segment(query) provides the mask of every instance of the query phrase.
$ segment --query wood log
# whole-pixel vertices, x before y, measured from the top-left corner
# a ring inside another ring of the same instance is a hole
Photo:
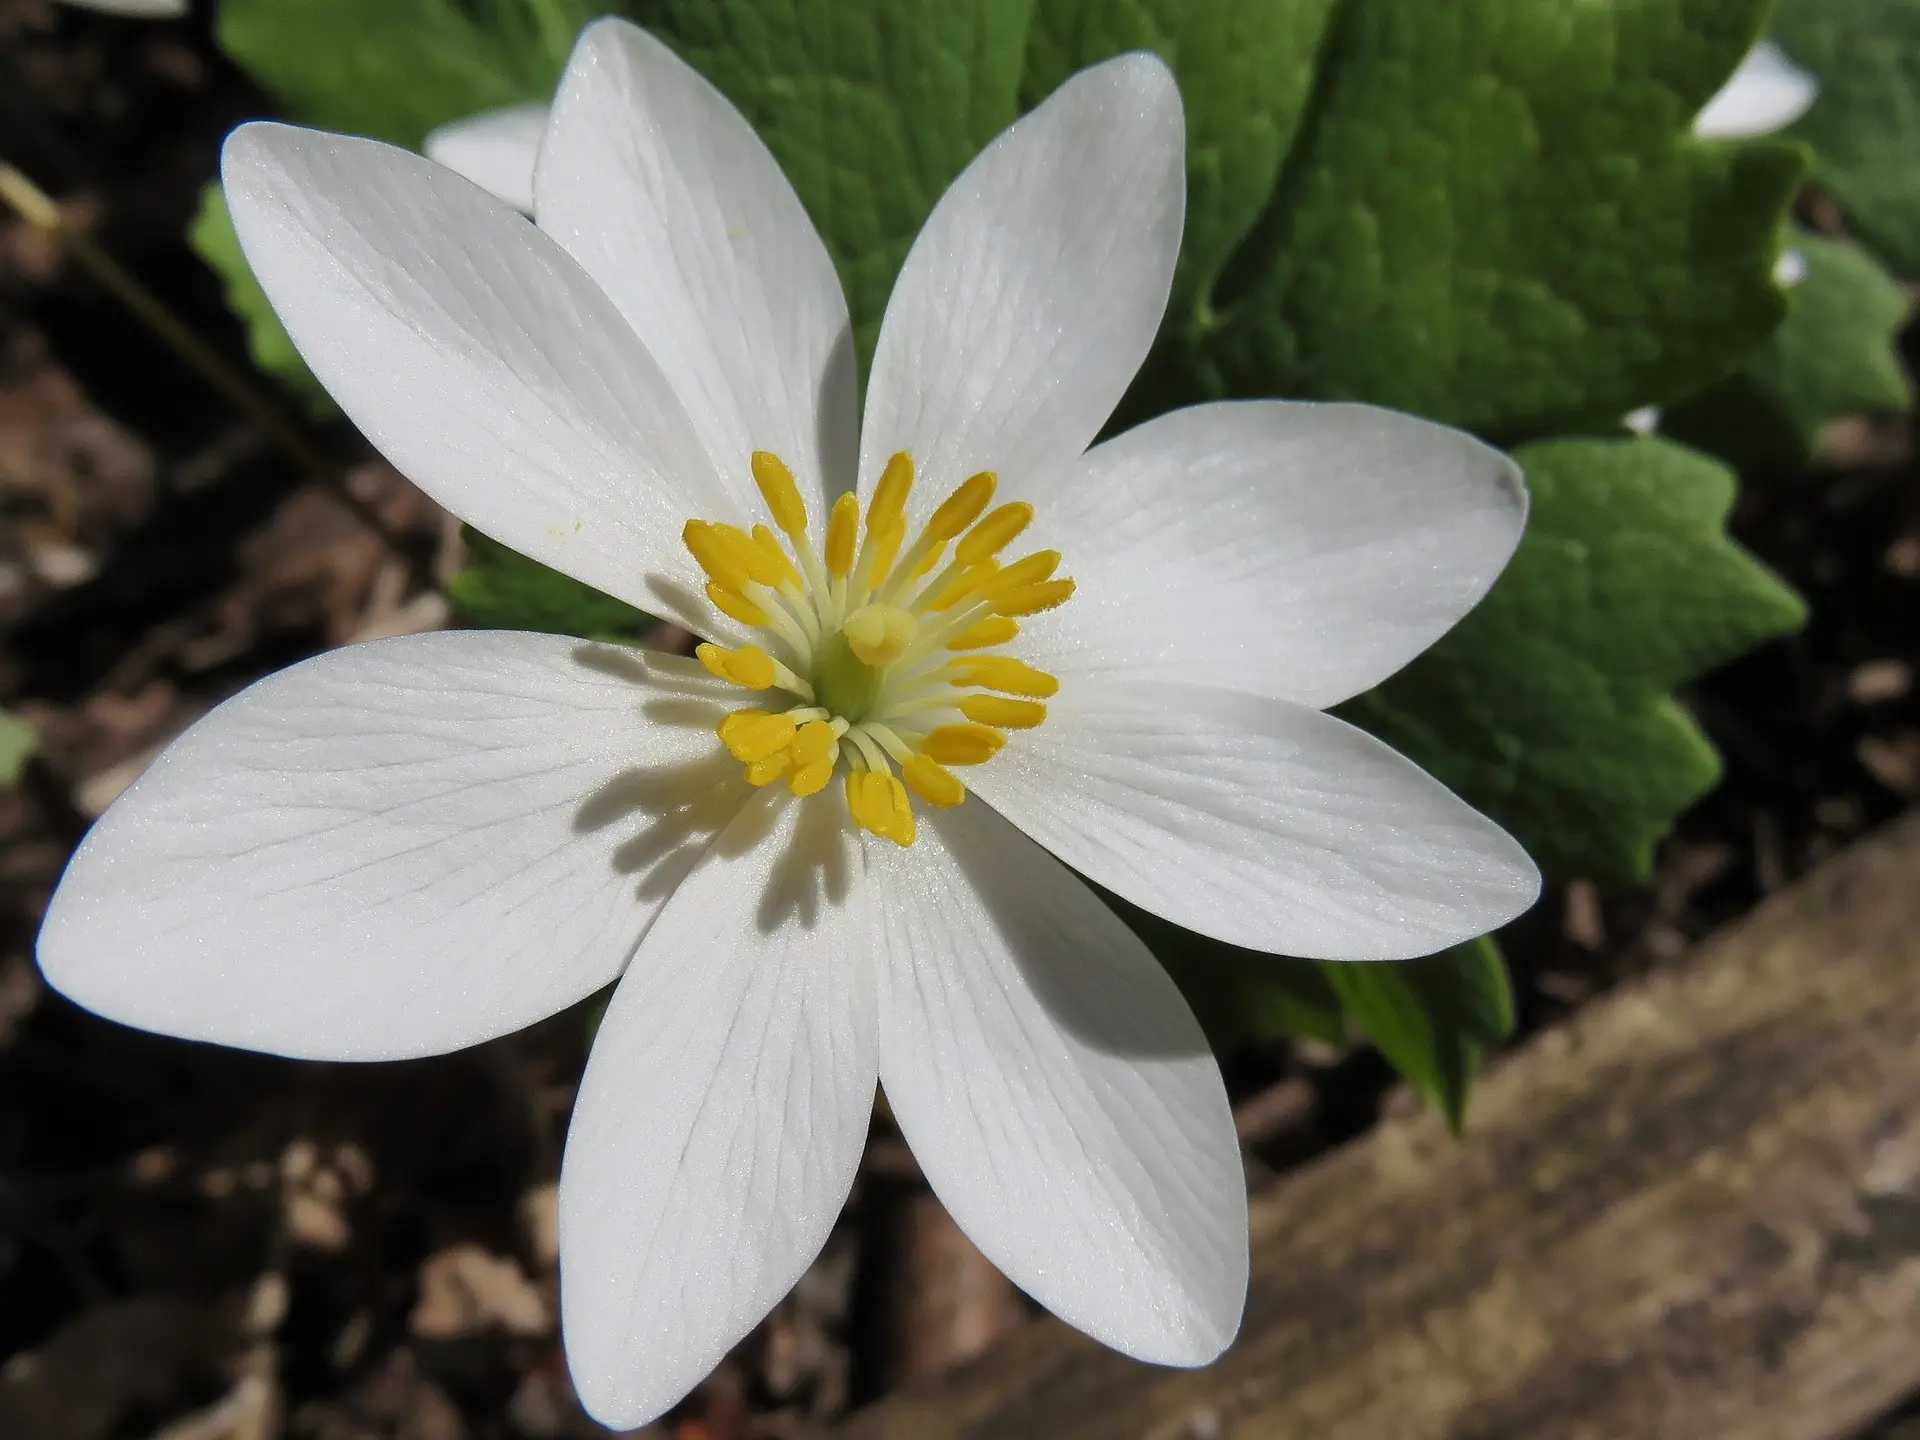
[[[1201,1371],[1161,1370],[1124,1359],[1050,1319],[1030,1323],[977,1363],[855,1415],[837,1433],[846,1440],[1334,1437],[1338,1440],[1818,1440],[1849,1435],[1920,1388],[1920,817],[1910,817],[1836,857],[1673,965],[1601,997],[1493,1068],[1474,1096],[1467,1139],[1456,1143],[1431,1114],[1393,1122],[1254,1196],[1252,1279],[1243,1332],[1226,1357]]]

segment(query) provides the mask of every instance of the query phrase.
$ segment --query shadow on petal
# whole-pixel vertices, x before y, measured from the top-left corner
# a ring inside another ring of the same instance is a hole
[[[770,872],[755,919],[762,933],[771,934],[793,920],[809,932],[820,924],[823,910],[845,904],[852,888],[852,854],[854,843],[850,820],[837,794],[825,793],[800,801],[789,801],[800,806],[784,851]]]
[[[1133,1059],[1177,1060],[1211,1056],[1210,1047],[1179,990],[1145,945],[1078,875],[985,804],[970,799],[971,816],[953,812],[930,816],[939,838],[969,882],[1032,995],[1054,1023],[1093,1050]]]

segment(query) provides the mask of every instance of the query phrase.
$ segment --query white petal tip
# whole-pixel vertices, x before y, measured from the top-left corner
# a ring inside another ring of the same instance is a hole
[[[548,107],[537,103],[487,111],[443,126],[428,135],[422,149],[428,157],[458,173],[521,212],[531,214],[534,208],[534,174],[540,143],[548,118]]]
[[[1762,40],[1752,49],[1723,88],[1711,98],[1694,121],[1694,133],[1702,138],[1719,139],[1748,138],[1772,133],[1792,124],[1808,111],[1819,94],[1819,83],[1813,75],[1797,66],[1773,42]]]

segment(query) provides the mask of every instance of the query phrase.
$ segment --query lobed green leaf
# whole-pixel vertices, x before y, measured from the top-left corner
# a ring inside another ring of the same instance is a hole
[[[1533,510],[1520,548],[1489,596],[1454,630],[1384,685],[1344,707],[1347,716],[1407,754],[1513,833],[1549,874],[1628,882],[1648,873],[1652,848],[1679,812],[1718,781],[1715,750],[1669,693],[1687,679],[1803,622],[1801,599],[1725,536],[1724,523],[1735,491],[1732,473],[1707,457],[1658,439],[1567,439],[1536,443],[1515,453],[1527,475]]]
[[[1513,996],[1503,956],[1491,937],[1483,937],[1421,960],[1386,963],[1324,963],[1319,967],[1350,1018],[1416,1090],[1440,1111],[1456,1134],[1463,1126],[1468,1093],[1484,1052],[1511,1034],[1516,1023]]]
[[[1793,308],[1780,327],[1741,361],[1732,374],[1664,415],[1661,433],[1715,455],[1747,473],[1799,470],[1815,455],[1823,431],[1834,419],[1851,414],[1904,414],[1911,404],[1911,386],[1899,358],[1897,339],[1911,310],[1905,292],[1869,253],[1853,243],[1802,233],[1792,242],[1808,266],[1804,278],[1793,292]]]
[[[1792,132],[1814,146],[1816,180],[1836,197],[1852,231],[1904,278],[1920,277],[1920,108],[1920,0],[1782,0],[1773,21],[1773,35],[1786,51],[1820,80],[1820,96]]]

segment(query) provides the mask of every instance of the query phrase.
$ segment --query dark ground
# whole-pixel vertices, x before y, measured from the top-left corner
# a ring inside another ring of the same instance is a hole
[[[29,957],[37,920],[72,842],[161,742],[249,680],[327,644],[446,623],[433,578],[458,562],[457,536],[437,509],[343,434],[333,436],[346,488],[386,527],[381,537],[275,453],[35,232],[7,218],[0,241],[0,702],[41,726],[46,745],[18,790],[0,793],[0,1434],[11,1440],[244,1440],[279,1433],[329,1440],[584,1436],[601,1432],[572,1403],[554,1331],[552,1184],[586,1036],[577,1010],[491,1046],[437,1060],[367,1068],[292,1063],[156,1038],[98,1021],[41,990]],[[1686,697],[1727,758],[1727,783],[1685,817],[1648,885],[1612,894],[1570,886],[1507,935],[1527,1033],[1637,970],[1657,965],[1919,794],[1920,477],[1902,424],[1842,426],[1818,475],[1748,488],[1735,532],[1812,599],[1812,625],[1705,680]],[[242,350],[215,283],[179,239],[228,125],[267,108],[213,51],[197,23],[152,27],[60,10],[47,0],[0,0],[0,154],[68,203],[69,214],[232,357]],[[1020,1316],[1022,1304],[951,1230],[882,1120],[847,1219],[798,1291],[659,1432],[688,1440],[781,1435],[982,1345]],[[1297,1164],[1410,1101],[1374,1054],[1275,1046],[1229,1065],[1255,1172]],[[1919,1434],[1912,1416],[1874,1432],[1882,1440]]]

